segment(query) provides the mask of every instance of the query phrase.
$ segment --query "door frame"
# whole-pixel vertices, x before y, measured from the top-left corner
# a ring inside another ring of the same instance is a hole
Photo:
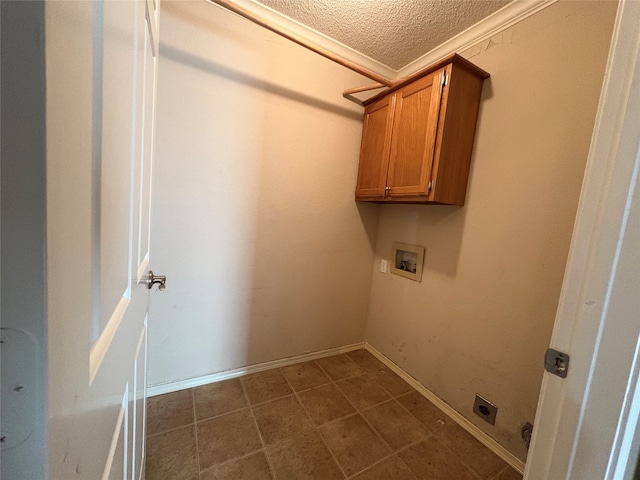
[[[639,450],[638,413],[640,409],[640,321],[639,317],[640,264],[632,253],[631,262],[624,262],[624,255],[639,251],[638,232],[640,228],[640,215],[629,215],[630,210],[640,208],[638,196],[638,173],[640,166],[640,30],[640,1],[621,0],[618,9],[571,246],[551,342],[551,346],[570,355],[569,375],[565,380],[545,372],[539,400],[531,449],[525,471],[525,479],[632,479]]]

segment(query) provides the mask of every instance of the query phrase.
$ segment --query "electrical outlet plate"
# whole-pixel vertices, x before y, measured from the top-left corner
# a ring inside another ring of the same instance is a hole
[[[498,407],[489,401],[477,394],[476,395],[473,412],[493,426],[495,423]]]
[[[386,259],[382,259],[380,265],[380,270],[381,272],[386,274],[387,272],[387,261]]]

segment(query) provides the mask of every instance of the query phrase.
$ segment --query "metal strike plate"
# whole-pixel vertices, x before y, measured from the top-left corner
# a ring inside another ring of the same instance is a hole
[[[559,351],[549,348],[545,354],[545,360],[544,362],[545,370],[553,374],[562,378],[566,378],[568,373],[568,368],[570,359],[569,355]]]

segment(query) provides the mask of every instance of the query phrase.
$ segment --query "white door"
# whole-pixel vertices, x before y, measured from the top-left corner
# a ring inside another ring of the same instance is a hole
[[[640,115],[640,3],[634,0],[621,0],[619,7],[605,80],[566,272],[551,345],[570,355],[568,376],[564,380],[545,372],[536,419],[532,447],[527,461],[525,478],[532,480],[562,480],[567,479],[606,480],[634,478],[640,443],[640,243],[640,131],[637,126]]]
[[[146,283],[149,266],[150,231],[149,226],[158,41],[158,0],[106,1],[45,3],[48,306],[48,432],[49,476],[51,480],[92,479],[144,479],[145,398],[147,317],[150,292]]]

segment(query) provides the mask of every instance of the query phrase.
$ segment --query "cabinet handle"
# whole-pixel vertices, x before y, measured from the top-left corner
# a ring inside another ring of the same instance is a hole
[[[386,197],[388,193],[391,189],[391,187],[387,186],[386,188],[385,186],[384,195]]]

